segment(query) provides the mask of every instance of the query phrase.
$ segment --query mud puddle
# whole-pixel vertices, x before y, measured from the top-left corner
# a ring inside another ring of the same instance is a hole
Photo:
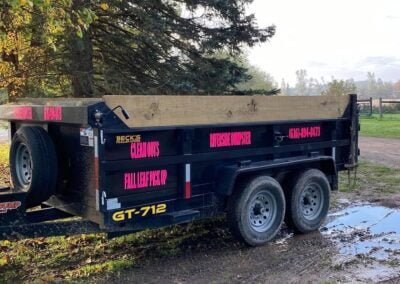
[[[340,280],[349,281],[382,281],[395,278],[400,276],[400,210],[386,207],[367,204],[361,204],[346,208],[342,210],[329,215],[327,224],[321,230],[322,235],[332,241],[337,247],[338,253],[333,262],[334,269],[347,272],[345,278]]]

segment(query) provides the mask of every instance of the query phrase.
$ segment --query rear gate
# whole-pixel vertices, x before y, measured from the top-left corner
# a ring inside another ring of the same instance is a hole
[[[99,140],[100,176],[100,208],[105,214],[105,226],[125,226],[137,229],[148,226],[155,227],[171,223],[177,223],[191,220],[199,215],[199,211],[191,209],[197,207],[201,207],[203,202],[198,200],[192,200],[188,202],[191,197],[190,186],[190,165],[182,163],[179,159],[182,152],[181,132],[177,130],[145,131],[122,131],[102,130]]]

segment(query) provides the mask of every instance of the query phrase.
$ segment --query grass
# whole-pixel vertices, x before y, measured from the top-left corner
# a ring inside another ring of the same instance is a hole
[[[360,120],[361,128],[360,135],[363,136],[375,137],[396,138],[400,138],[400,114],[385,114],[381,120],[378,115],[374,115],[371,117],[361,117]]]
[[[225,249],[243,246],[233,239],[226,227],[223,217],[210,220],[196,222],[182,226],[175,226],[162,229],[142,232],[108,240],[105,234],[96,234],[65,237],[58,237],[31,239],[18,241],[0,241],[0,282],[26,281],[39,280],[47,282],[62,280],[84,279],[90,276],[91,280],[113,274],[140,265],[149,264],[161,259],[174,256],[184,255],[189,252],[209,250]]]
[[[8,164],[9,146],[8,144],[0,144],[0,165],[3,165]]]
[[[351,182],[349,183],[348,179],[347,172],[341,172],[339,179],[339,190],[343,192],[347,192],[356,189],[360,190],[368,188],[374,192],[385,193],[395,193],[400,192],[400,173],[398,169],[388,167],[364,161],[360,161],[359,166],[357,170],[357,176],[356,183]],[[354,173],[351,173],[351,178],[354,178]]]

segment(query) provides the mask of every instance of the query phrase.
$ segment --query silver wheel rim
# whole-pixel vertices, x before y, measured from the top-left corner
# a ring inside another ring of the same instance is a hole
[[[321,186],[316,183],[309,183],[304,189],[301,195],[301,208],[304,218],[310,221],[314,220],[320,216],[323,206],[323,191],[321,187]]]
[[[22,144],[19,144],[16,150],[16,155],[15,164],[17,177],[19,182],[22,186],[27,187],[30,185],[32,178],[32,162],[31,155],[29,151],[27,146],[25,144],[21,143]]]
[[[272,226],[276,217],[277,213],[277,203],[275,198],[270,192],[266,191],[262,191],[257,194],[250,200],[248,208],[248,220],[251,227],[254,231],[262,233],[268,231]]]

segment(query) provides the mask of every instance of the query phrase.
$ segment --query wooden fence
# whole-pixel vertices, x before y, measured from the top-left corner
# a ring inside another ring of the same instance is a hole
[[[382,119],[384,112],[384,105],[393,104],[397,105],[400,104],[400,100],[388,99],[378,98],[380,99],[374,99],[378,101],[377,107],[380,119],[381,117]],[[372,116],[374,108],[374,100],[372,97],[368,99],[360,99],[356,102],[360,105],[366,105],[366,106],[368,110],[367,114],[368,116]]]

